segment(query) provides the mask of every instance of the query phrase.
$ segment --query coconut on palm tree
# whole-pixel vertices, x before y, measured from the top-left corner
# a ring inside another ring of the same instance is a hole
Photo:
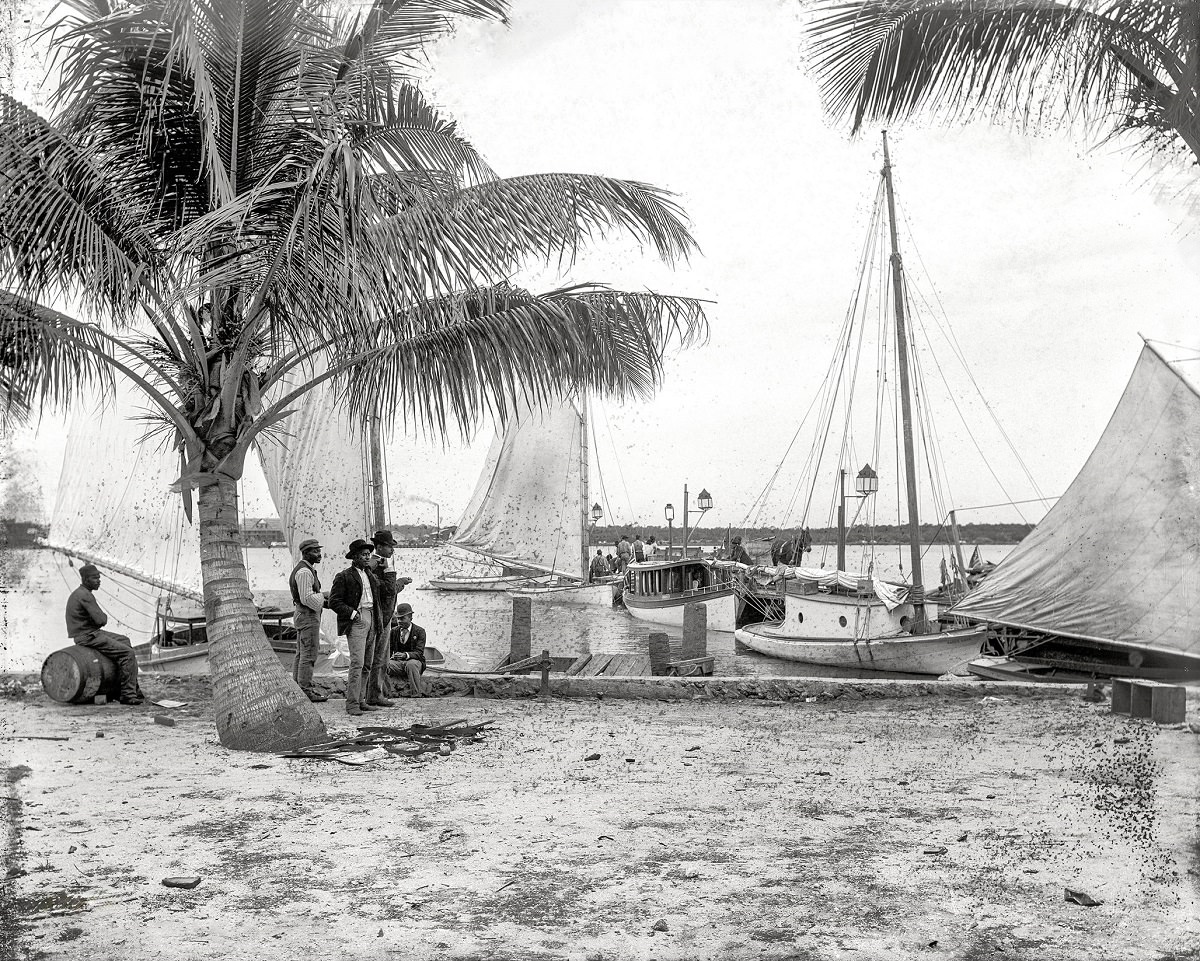
[[[704,316],[697,300],[580,284],[536,296],[509,281],[530,260],[569,259],[590,239],[623,231],[672,263],[695,248],[679,209],[664,192],[643,184],[584,175],[550,174],[500,179],[450,122],[424,99],[410,72],[422,46],[451,26],[453,16],[503,19],[504,0],[380,0],[353,18],[318,0],[71,0],[50,34],[59,70],[51,120],[0,93],[0,390],[13,408],[67,404],[85,384],[125,378],[138,388],[159,420],[158,436],[178,452],[184,510],[198,525],[217,727],[222,743],[235,748],[278,750],[322,739],[322,719],[279,666],[255,614],[242,557],[236,486],[249,451],[281,432],[302,393],[329,379],[343,386],[352,413],[399,415],[442,432],[572,388],[645,396],[659,383],[665,348],[704,335]]]
[[[828,112],[851,123],[855,133],[866,123],[902,120],[922,113],[951,120],[1006,116],[1022,121],[1080,120],[1108,134],[1126,133],[1155,155],[1185,154],[1190,162],[1200,157],[1200,3],[1152,0],[821,0],[812,12],[808,30],[812,60]]]

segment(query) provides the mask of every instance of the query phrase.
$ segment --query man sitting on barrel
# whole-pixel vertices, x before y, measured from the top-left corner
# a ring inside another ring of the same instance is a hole
[[[387,666],[388,677],[394,680],[408,680],[408,694],[398,696],[422,697],[427,695],[421,677],[426,667],[426,632],[421,626],[413,624],[413,610],[410,604],[400,603],[396,609],[390,639],[390,656]]]
[[[65,610],[67,633],[75,644],[89,648],[113,660],[118,670],[120,686],[120,703],[126,705],[140,705],[144,700],[139,686],[137,661],[129,638],[102,629],[108,621],[108,616],[100,607],[94,596],[101,583],[101,576],[97,566],[86,564],[79,569],[82,584],[69,595]]]

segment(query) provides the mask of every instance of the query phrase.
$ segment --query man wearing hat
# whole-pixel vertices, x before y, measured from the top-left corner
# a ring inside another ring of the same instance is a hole
[[[753,565],[752,559],[742,545],[742,536],[734,536],[731,541],[731,560],[747,565]]]
[[[426,667],[425,651],[426,645],[426,632],[422,627],[413,623],[413,608],[407,603],[400,603],[396,609],[389,645],[391,654],[387,667],[388,677],[397,680],[405,679],[408,683],[409,696],[416,697],[426,696],[421,676]]]
[[[319,650],[321,616],[326,602],[315,567],[322,559],[322,546],[315,538],[302,540],[299,546],[301,558],[289,576],[289,585],[294,605],[294,624],[297,634],[297,650],[292,677],[311,702],[322,702],[329,699],[313,689],[313,673]]]
[[[329,605],[337,614],[338,635],[346,637],[350,655],[350,662],[346,685],[346,710],[349,715],[358,716],[367,711],[376,711],[380,706],[368,704],[367,693],[368,676],[363,668],[373,662],[377,637],[375,614],[380,594],[379,582],[370,568],[372,542],[362,539],[355,539],[345,555],[352,565],[336,575],[329,595]]]
[[[138,682],[138,665],[129,638],[103,629],[109,617],[100,607],[93,593],[100,587],[101,577],[99,570],[94,564],[84,564],[79,571],[81,583],[68,597],[65,613],[67,634],[75,644],[92,649],[115,661],[119,675],[120,691],[119,702],[126,705],[140,705],[144,700]]]
[[[397,596],[412,579],[408,577],[397,577],[393,559],[396,544],[392,530],[380,530],[372,536],[374,550],[370,558],[370,566],[379,584],[379,597],[376,611],[377,629],[380,642],[375,645],[373,661],[364,665],[364,673],[367,678],[366,697],[367,704],[382,707],[392,707],[395,703],[387,698],[388,639]]]

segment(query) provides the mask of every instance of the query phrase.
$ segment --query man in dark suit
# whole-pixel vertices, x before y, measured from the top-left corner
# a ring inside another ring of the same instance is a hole
[[[428,696],[422,681],[422,675],[426,667],[425,649],[426,645],[426,631],[413,623],[413,610],[410,604],[402,603],[397,606],[390,641],[391,656],[388,662],[388,676],[395,681],[407,680],[410,697]]]
[[[373,547],[371,541],[356,539],[350,546],[345,557],[351,561],[351,566],[335,575],[329,598],[329,607],[337,613],[338,636],[346,636],[350,655],[350,662],[346,685],[346,710],[349,715],[359,716],[368,711],[377,711],[380,707],[367,703],[367,674],[363,667],[372,663],[376,643],[386,643],[386,639],[378,636],[375,613],[381,594],[379,583],[370,568],[370,559]]]
[[[139,686],[137,662],[129,638],[103,629],[108,622],[108,616],[100,607],[93,594],[101,585],[101,574],[96,566],[90,563],[82,566],[79,571],[81,583],[69,596],[65,611],[67,634],[75,644],[93,649],[113,660],[117,667],[120,686],[120,703],[126,705],[139,705],[143,703],[143,696]]]

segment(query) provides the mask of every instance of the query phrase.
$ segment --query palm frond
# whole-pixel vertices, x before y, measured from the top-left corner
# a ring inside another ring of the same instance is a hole
[[[1090,118],[1107,113],[1144,79],[1135,77],[1121,55],[1147,64],[1152,76],[1159,76],[1172,65],[1157,35],[1164,8],[1179,5],[1143,2],[1102,3],[1074,0],[835,0],[817,5],[808,31],[814,69],[821,85],[828,113],[849,121],[855,133],[867,122],[886,122],[926,111],[953,121],[969,116],[1011,113],[1024,123],[1041,119]]]
[[[108,343],[99,327],[84,323],[11,292],[0,290],[0,405],[15,415],[44,407],[63,409],[78,393],[82,386],[96,385],[112,390],[112,369],[103,358],[108,352]]]
[[[166,267],[155,236],[145,228],[137,205],[131,205],[118,171],[100,167],[92,156],[9,95],[0,93],[0,277],[3,283],[35,301],[50,299],[53,295],[72,296],[90,310],[119,319],[129,317],[148,290],[165,279]]]
[[[663,353],[671,343],[684,347],[708,335],[702,301],[649,293],[628,293],[594,285],[580,285],[539,296],[505,283],[449,297],[432,299],[399,314],[378,334],[378,355],[348,370],[342,377],[350,410],[357,416],[372,413],[390,422],[395,416],[445,435],[451,422],[467,437],[485,410],[503,421],[522,397],[537,405],[578,387],[620,398],[649,396],[661,381]],[[359,344],[341,343],[333,362],[346,361]]]

